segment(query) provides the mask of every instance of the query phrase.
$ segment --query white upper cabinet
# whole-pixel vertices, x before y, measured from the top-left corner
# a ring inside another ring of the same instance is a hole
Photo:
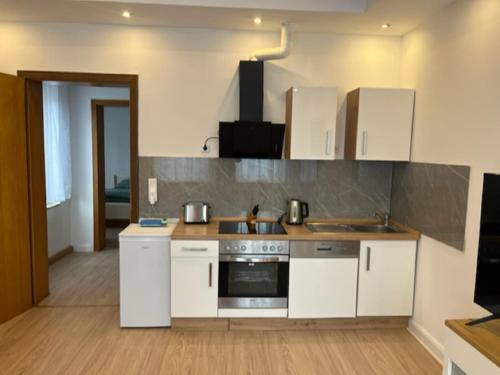
[[[410,154],[414,106],[415,91],[411,89],[360,88],[347,94],[346,128],[345,137],[345,158],[352,160],[373,160],[406,161],[410,160]]]
[[[287,93],[286,116],[286,124],[285,159],[311,160],[330,160],[334,159],[335,134],[337,110],[337,89],[333,87],[291,87]]]

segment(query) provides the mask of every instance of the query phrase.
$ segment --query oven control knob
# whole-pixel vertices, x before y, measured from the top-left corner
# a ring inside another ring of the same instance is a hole
[[[270,251],[275,251],[275,246],[270,246]]]
[[[239,248],[239,246],[235,245],[233,248],[234,250],[238,250]]]
[[[263,251],[267,251],[268,250],[268,246],[264,245],[262,248]]]
[[[282,251],[283,249],[283,247],[281,246],[279,246],[277,247],[278,251]]]
[[[247,249],[245,245],[242,245],[241,248],[242,251],[246,251],[246,249]]]
[[[227,245],[229,246],[225,246],[225,250],[229,251],[230,249],[231,251],[231,246]]]

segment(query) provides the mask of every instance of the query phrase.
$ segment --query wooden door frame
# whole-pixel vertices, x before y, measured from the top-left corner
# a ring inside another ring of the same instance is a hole
[[[105,150],[104,127],[104,107],[130,107],[129,100],[93,99],[91,101],[92,125],[92,145],[93,193],[94,245],[94,251],[99,251],[105,248],[106,242],[106,226],[105,203],[105,158],[104,154]]]
[[[139,201],[138,130],[138,76],[129,74],[109,74],[49,71],[33,71],[21,70],[17,72],[18,76],[25,79],[26,95],[28,147],[28,165],[30,204],[31,255],[33,298],[33,304],[35,305],[42,301],[49,294],[48,275],[48,252],[46,207],[43,138],[43,111],[41,97],[43,81],[54,81],[76,83],[92,86],[101,86],[124,87],[129,88],[130,118],[130,196],[131,205],[130,216],[132,222],[136,222],[138,218]]]

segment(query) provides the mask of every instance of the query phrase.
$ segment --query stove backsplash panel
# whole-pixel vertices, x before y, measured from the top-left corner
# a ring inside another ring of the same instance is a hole
[[[309,203],[311,217],[329,217],[348,218],[371,217],[374,211],[388,212],[390,207],[392,172],[392,162],[326,161],[310,161],[192,158],[158,157],[139,157],[140,190],[139,205],[140,217],[180,217],[182,204],[189,200],[202,200],[210,203],[212,216],[243,216],[256,204],[260,204],[261,216],[278,217],[286,208],[287,199],[294,198],[303,200]],[[147,180],[152,177],[158,178],[158,202],[153,206],[149,205],[147,193]]]

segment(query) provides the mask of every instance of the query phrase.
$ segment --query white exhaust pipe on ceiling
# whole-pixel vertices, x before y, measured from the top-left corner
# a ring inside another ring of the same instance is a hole
[[[281,59],[286,58],[290,54],[291,44],[291,36],[290,25],[284,22],[281,27],[281,42],[279,47],[261,49],[254,51],[251,60],[256,61],[261,61]]]

